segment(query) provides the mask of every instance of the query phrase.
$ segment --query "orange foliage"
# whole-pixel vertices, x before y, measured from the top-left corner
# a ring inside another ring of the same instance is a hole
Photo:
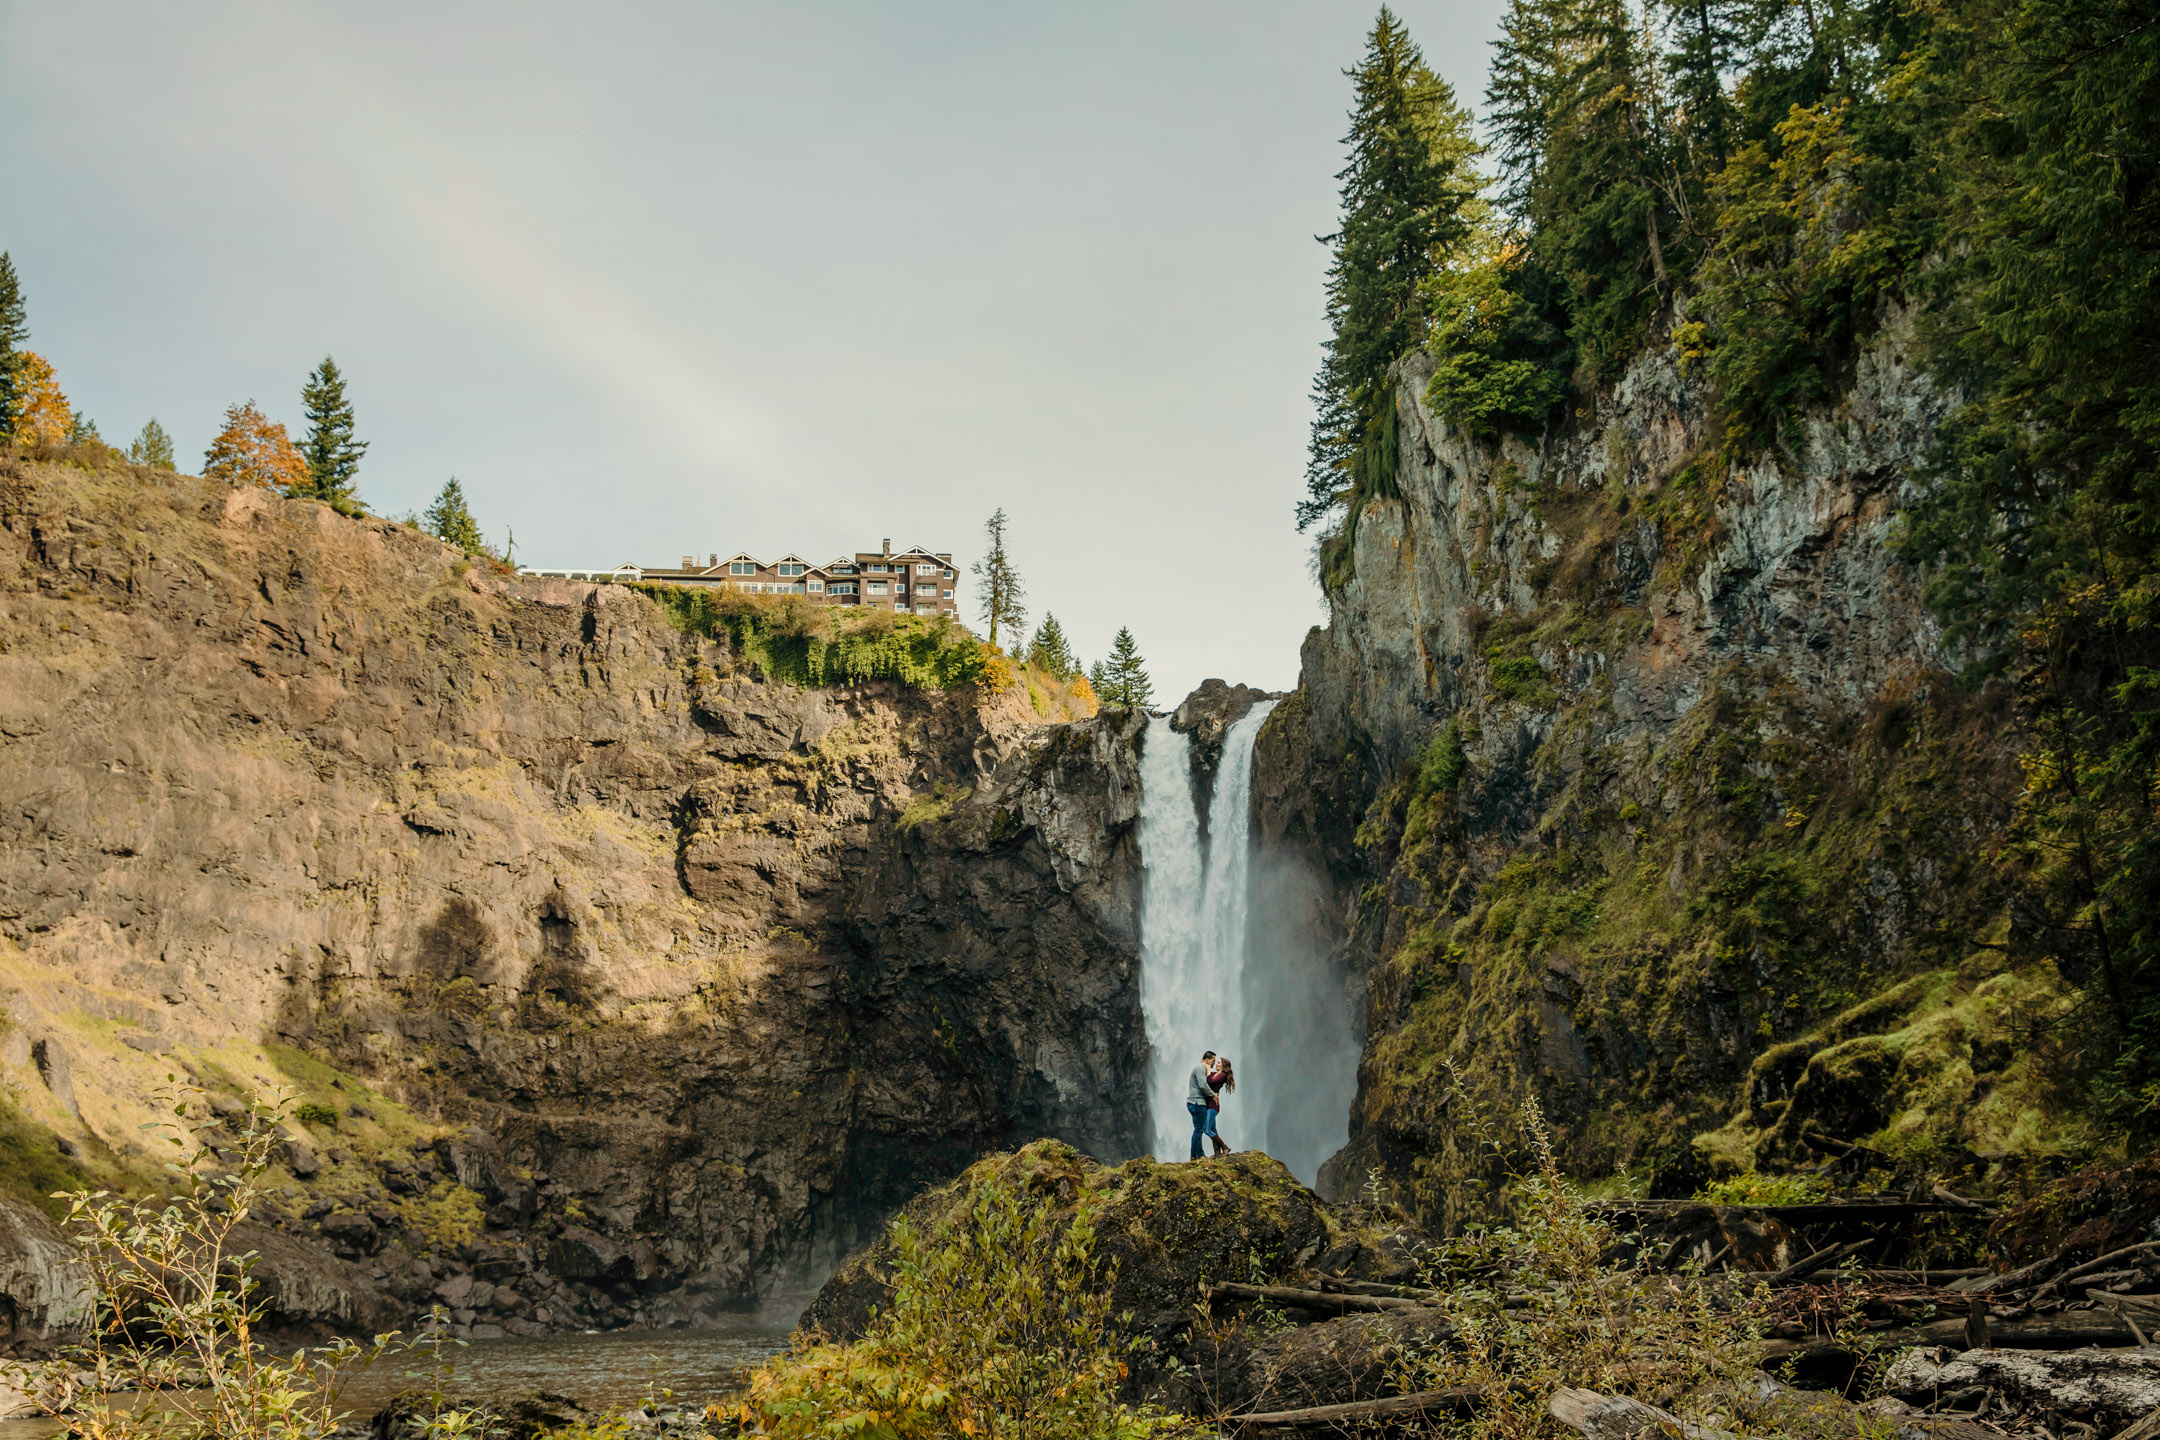
[[[228,407],[224,426],[206,453],[203,476],[237,485],[256,485],[287,489],[304,486],[310,477],[306,464],[292,444],[283,425],[271,422],[251,401]]]
[[[24,351],[19,356],[19,370],[23,407],[13,433],[17,442],[30,447],[59,445],[65,441],[71,425],[72,413],[68,401],[58,386],[53,365],[38,353]]]

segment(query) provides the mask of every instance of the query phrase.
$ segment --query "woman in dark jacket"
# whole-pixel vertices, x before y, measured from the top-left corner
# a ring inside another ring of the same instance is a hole
[[[1217,1119],[1222,1092],[1234,1092],[1236,1084],[1232,1065],[1227,1057],[1216,1057],[1206,1079],[1210,1092],[1206,1122],[1206,1133],[1213,1143],[1214,1153],[1218,1155],[1230,1153],[1232,1149],[1217,1133]]]

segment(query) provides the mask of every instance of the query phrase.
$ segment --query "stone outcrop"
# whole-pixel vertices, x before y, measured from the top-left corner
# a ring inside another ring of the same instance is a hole
[[[1270,716],[1256,755],[1255,834],[1263,852],[1320,881],[1304,893],[1258,897],[1283,912],[1255,920],[1359,976],[1366,1039],[1350,1145],[1322,1182],[1330,1195],[1353,1189],[1377,1166],[1430,1223],[1455,1223],[1488,1206],[1492,1133],[1511,1132],[1524,1098],[1540,1099],[1574,1173],[1657,1172],[1662,1193],[1686,1194],[1710,1175],[1803,1157],[1809,1125],[1847,1143],[1887,1126],[1929,1126],[1937,1154],[2002,1152],[2009,1097],[2039,1083],[1996,1049],[1987,1005],[2059,1003],[2052,975],[1973,944],[2001,925],[2002,905],[1977,854],[2001,825],[2016,787],[1999,689],[1963,690],[1952,676],[1966,661],[1926,610],[1920,569],[1893,545],[1900,510],[1919,495],[1913,471],[1952,402],[1913,362],[1908,328],[1893,322],[1860,358],[1847,392],[1774,452],[1735,462],[1721,452],[1703,384],[1661,338],[1614,385],[1537,441],[1477,442],[1423,406],[1430,357],[1409,356],[1400,372],[1400,498],[1369,500],[1322,553],[1332,619],[1305,642],[1301,687]],[[1833,1117],[1832,1081],[1868,1066],[1872,1113]],[[1781,1046],[1769,1076],[1751,1086],[1751,1065]],[[1867,1018],[1841,1030],[1829,1022],[1858,1005]]]
[[[718,642],[676,629],[646,597],[621,587],[507,578],[401,525],[150,470],[92,472],[11,462],[0,474],[0,1001],[12,1039],[0,1055],[29,1125],[83,1177],[124,1174],[169,1073],[223,1094],[284,1086],[306,1104],[288,1126],[270,1196],[273,1228],[335,1254],[408,1311],[460,1287],[459,1324],[531,1329],[705,1319],[816,1279],[908,1196],[989,1150],[1047,1133],[1116,1160],[1142,1144],[1145,1051],[1138,1009],[1135,716],[1045,726],[1022,694],[928,693],[889,683],[814,692],[767,682]]]
[[[50,1217],[22,1200],[0,1195],[0,1353],[45,1355],[76,1336],[89,1319],[93,1292],[87,1270]]]

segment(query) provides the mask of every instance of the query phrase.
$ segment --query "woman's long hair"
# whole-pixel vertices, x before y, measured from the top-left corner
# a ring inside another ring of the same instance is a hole
[[[1219,1056],[1217,1062],[1222,1081],[1222,1089],[1226,1091],[1234,1091],[1236,1087],[1232,1065],[1228,1058]]]

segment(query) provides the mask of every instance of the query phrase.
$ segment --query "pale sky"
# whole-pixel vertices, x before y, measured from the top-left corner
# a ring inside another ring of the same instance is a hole
[[[251,398],[298,435],[302,378],[328,352],[347,374],[367,454],[359,490],[379,514],[418,510],[455,473],[493,542],[514,527],[519,560],[542,565],[671,564],[690,551],[829,557],[891,539],[976,559],[984,517],[1002,504],[1034,617],[1053,610],[1086,660],[1130,624],[1166,705],[1208,676],[1288,689],[1304,632],[1324,615],[1294,518],[1324,315],[1321,289],[1353,64],[1378,6],[1366,3],[962,4],[137,4],[0,2],[0,241],[25,281],[32,345],[109,440],[123,443],[155,414],[194,471],[228,403]],[[1475,106],[1502,0],[1396,4],[1435,69]]]

